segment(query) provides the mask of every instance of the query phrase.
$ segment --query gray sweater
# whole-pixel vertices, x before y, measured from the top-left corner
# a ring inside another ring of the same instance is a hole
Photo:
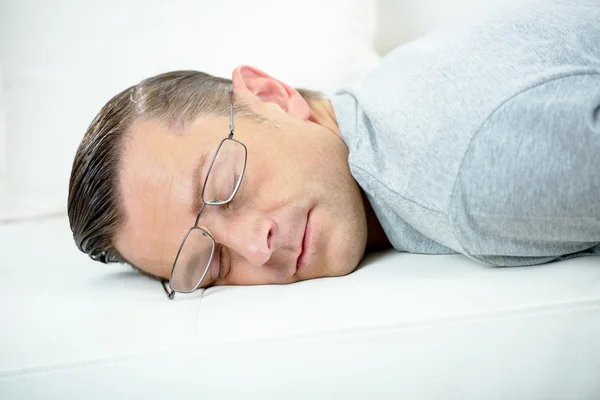
[[[386,56],[363,82],[335,93],[331,100],[343,138],[349,149],[349,163],[353,175],[366,194],[388,237],[395,248],[402,251],[431,254],[462,253],[481,262],[494,265],[527,265],[587,254],[600,254],[600,93],[600,0],[547,1],[534,3],[491,21],[467,28],[441,40],[425,39],[399,48]]]

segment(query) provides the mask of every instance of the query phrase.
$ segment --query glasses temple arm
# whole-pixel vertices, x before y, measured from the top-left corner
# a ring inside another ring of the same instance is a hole
[[[174,298],[175,292],[174,290],[169,290],[169,288],[167,286],[167,281],[161,280],[161,283],[166,294],[169,299],[171,300]]]
[[[230,106],[229,104],[230,110],[230,133],[228,137],[230,139],[232,138],[235,132],[234,120],[233,105],[233,89],[231,88],[229,89],[230,99]]]

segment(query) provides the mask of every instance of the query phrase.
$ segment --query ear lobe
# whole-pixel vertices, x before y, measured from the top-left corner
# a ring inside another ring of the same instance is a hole
[[[266,73],[256,68],[243,65],[235,68],[232,74],[232,80],[234,91],[237,95],[244,97],[248,96],[262,102],[276,103],[280,108],[288,113],[306,120],[310,117],[310,107],[304,98],[294,89]]]

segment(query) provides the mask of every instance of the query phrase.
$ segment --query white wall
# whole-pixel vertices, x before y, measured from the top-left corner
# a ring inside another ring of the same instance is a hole
[[[5,115],[5,111],[4,98],[3,93],[4,93],[2,81],[2,72],[0,68],[0,195],[5,192],[6,186],[6,182],[7,178],[6,171],[6,136]]]
[[[6,180],[13,197],[10,201],[0,199],[0,222],[7,209],[17,207],[19,216],[31,210],[46,212],[64,208],[72,159],[82,135],[100,107],[117,92],[149,76],[169,70],[192,68],[227,77],[236,65],[243,63],[253,64],[290,83],[328,91],[334,90],[373,63],[377,59],[371,47],[374,39],[375,2],[370,0],[246,1],[242,0],[5,0],[0,3],[0,66],[3,74],[7,132],[5,153],[8,175]]]
[[[378,28],[376,40],[376,49],[381,55],[385,54],[400,44],[413,40],[434,30],[447,29],[466,24],[471,21],[497,15],[510,10],[519,5],[526,3],[531,0],[456,0],[452,1],[444,0],[378,0],[379,9],[378,16]]]

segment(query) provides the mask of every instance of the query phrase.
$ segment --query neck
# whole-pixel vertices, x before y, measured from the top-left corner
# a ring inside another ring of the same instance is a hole
[[[324,98],[323,99],[313,100],[308,101],[310,112],[309,121],[316,123],[326,128],[331,131],[335,134],[341,139],[341,134],[337,122],[333,108],[330,101]]]
[[[361,190],[362,199],[367,221],[367,238],[366,253],[376,251],[387,249],[392,247],[380,223],[363,191]],[[330,101],[326,99],[315,100],[309,101],[309,106],[311,110],[309,120],[322,126],[330,130],[341,139],[341,134],[337,122],[333,108]]]
[[[384,250],[392,247],[377,217],[363,191],[361,189],[362,198],[367,221],[367,241],[365,253]]]

